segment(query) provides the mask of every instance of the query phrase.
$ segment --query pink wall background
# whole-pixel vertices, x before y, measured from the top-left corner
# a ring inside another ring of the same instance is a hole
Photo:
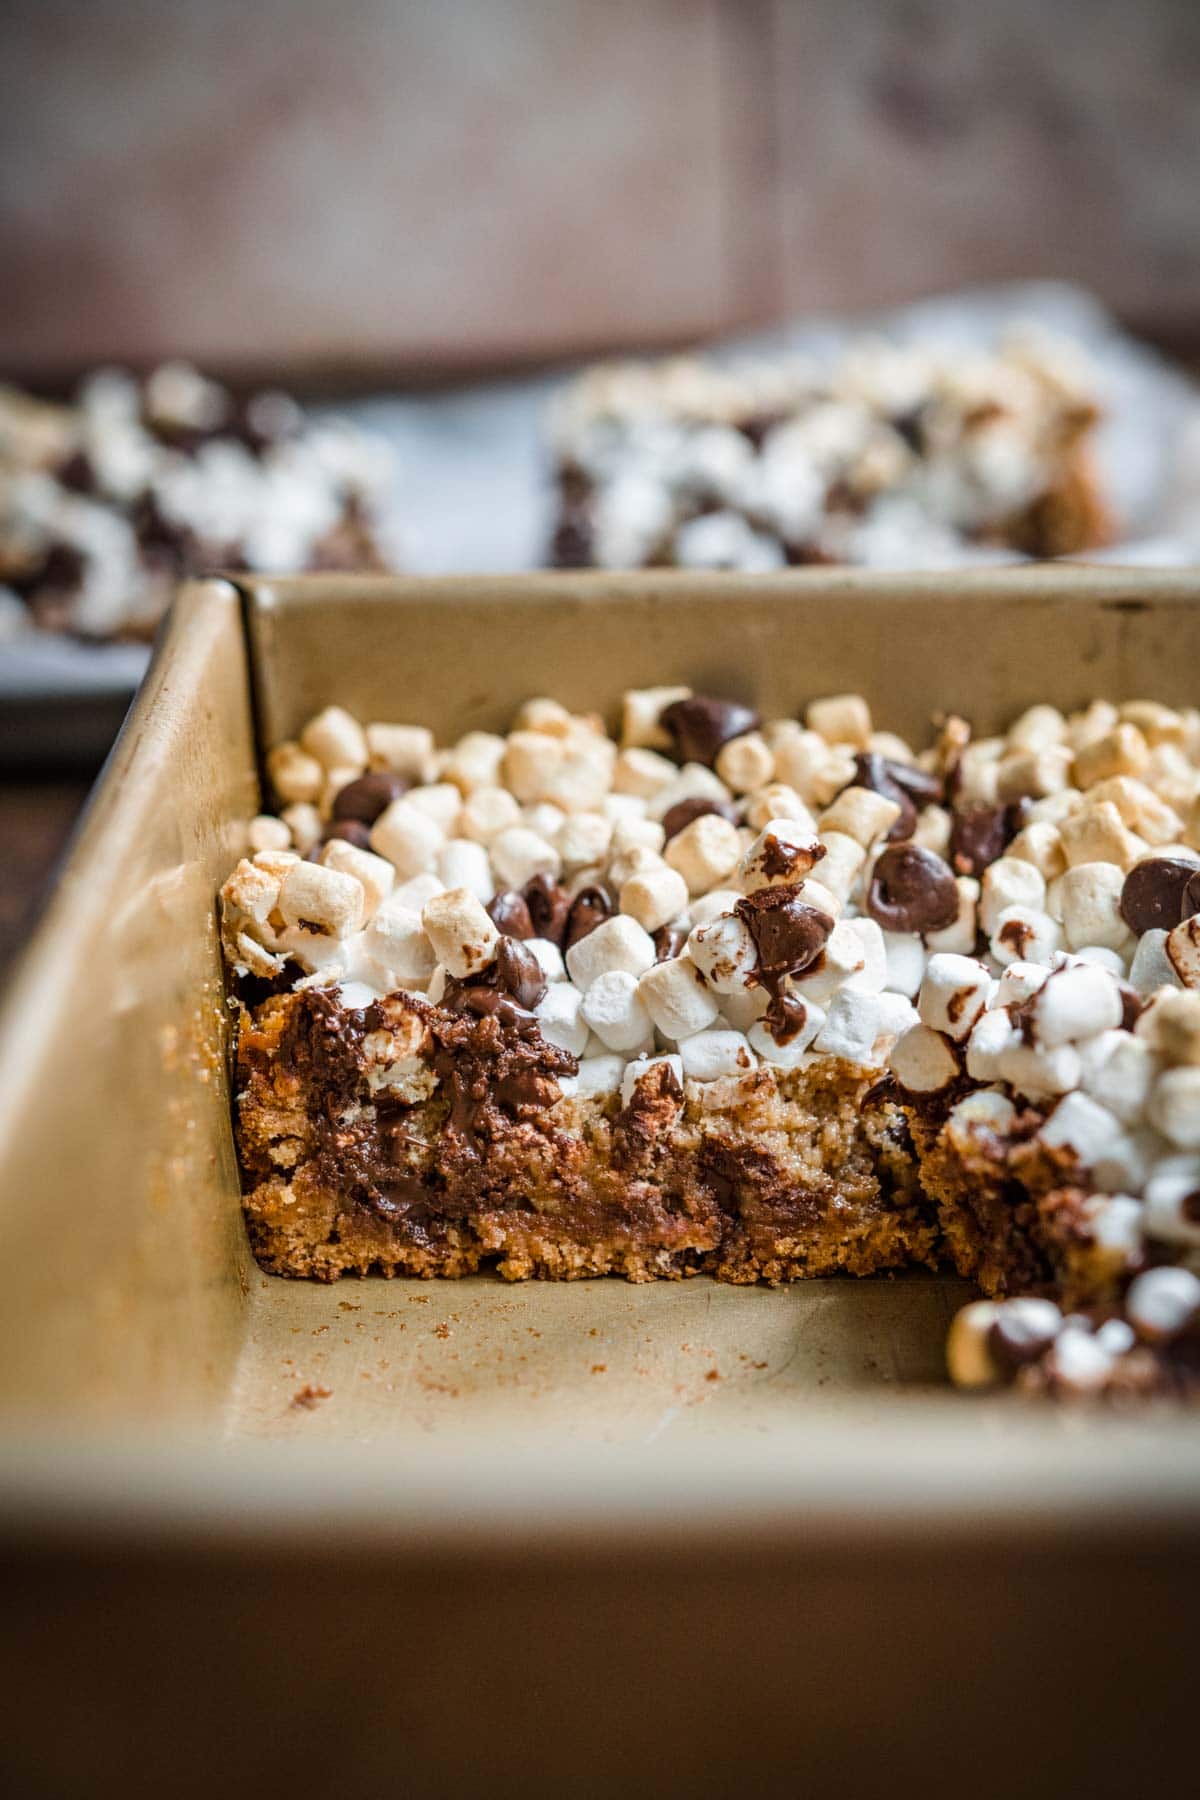
[[[338,0],[12,0],[4,10],[5,103],[0,108],[0,361],[11,372],[61,373],[99,357],[146,359],[180,351],[233,371],[278,364],[301,374],[450,370],[616,345],[686,340],[795,309],[873,305],[956,283],[1025,274],[1059,274],[1089,282],[1139,326],[1200,340],[1200,7],[1191,0],[1074,0],[792,0]]]

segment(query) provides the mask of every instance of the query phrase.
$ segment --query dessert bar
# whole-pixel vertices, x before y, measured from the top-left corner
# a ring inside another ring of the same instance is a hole
[[[116,371],[100,371],[84,381],[72,405],[52,404],[12,388],[0,388],[0,637],[33,626],[93,638],[151,634],[181,577],[217,570],[383,570],[392,565],[386,507],[394,476],[388,447],[344,422],[310,422],[287,395],[268,391],[240,400],[187,365],[165,364],[141,381]]]
[[[222,937],[238,1019],[237,1131],[251,1244],[265,1270],[329,1280],[345,1274],[682,1277],[701,1272],[739,1283],[950,1264],[983,1294],[954,1321],[950,1371],[964,1385],[1009,1382],[1058,1394],[1195,1393],[1200,1373],[1200,711],[1099,699],[1072,716],[1035,704],[994,738],[949,714],[921,750],[876,725],[861,695],[818,697],[797,717],[762,720],[749,705],[676,686],[627,692],[617,732],[546,697],[527,701],[505,736],[476,730],[442,749],[422,726],[359,720],[331,705],[266,757],[278,813],[260,814],[222,891]]]
[[[1074,344],[1028,332],[1014,335],[992,353],[901,347],[870,338],[855,343],[831,366],[789,356],[736,365],[683,359],[656,364],[623,363],[594,367],[560,397],[551,420],[560,505],[550,559],[559,566],[656,567],[765,571],[796,564],[846,563],[899,568],[940,568],[987,555],[1053,557],[1097,546],[1110,536],[1108,511],[1090,459],[1090,437],[1100,414],[1093,377]]]

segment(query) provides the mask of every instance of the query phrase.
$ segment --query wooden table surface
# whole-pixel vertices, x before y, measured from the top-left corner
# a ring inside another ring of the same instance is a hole
[[[34,924],[63,851],[91,787],[93,777],[88,774],[39,774],[22,771],[19,776],[0,777],[0,882],[0,982],[4,981],[20,948]]]

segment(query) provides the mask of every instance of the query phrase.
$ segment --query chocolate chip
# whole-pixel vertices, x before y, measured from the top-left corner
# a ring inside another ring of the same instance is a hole
[[[683,927],[675,924],[668,924],[659,928],[652,936],[656,954],[656,961],[661,962],[681,955],[689,935]]]
[[[321,840],[322,844],[334,839],[342,840],[364,850],[371,850],[369,826],[355,817],[343,818],[333,817],[323,825],[321,831]]]
[[[958,889],[952,870],[938,854],[911,842],[886,847],[875,863],[867,898],[867,912],[886,931],[923,933],[940,930],[952,924],[958,916]]]
[[[736,824],[736,809],[729,803],[694,797],[679,801],[665,813],[661,822],[667,843],[697,818],[711,814],[723,817]]]
[[[1200,871],[1195,863],[1172,857],[1151,857],[1135,865],[1126,876],[1119,901],[1119,911],[1126,924],[1139,936],[1151,929],[1171,930],[1183,920],[1200,910]]]
[[[1001,856],[1021,826],[1027,809],[1023,800],[1005,806],[969,805],[953,814],[950,843],[951,861],[954,871],[962,875],[979,876]]]
[[[688,699],[673,702],[660,713],[659,723],[670,733],[676,753],[681,761],[699,763],[712,767],[719,749],[728,741],[757,729],[760,718],[754,711],[738,703],[705,696],[695,695]]]
[[[524,897],[518,890],[509,889],[498,892],[488,904],[486,910],[498,930],[503,934],[515,939],[527,939],[535,935],[529,908]]]
[[[532,878],[523,891],[533,928],[533,935],[551,941],[561,949],[570,908],[570,899],[565,888],[550,876],[540,873]]]
[[[1005,1371],[1012,1372],[1022,1366],[1036,1361],[1049,1349],[1057,1334],[1052,1326],[1049,1330],[1030,1321],[1022,1308],[1013,1309],[1003,1308],[988,1332],[988,1347],[998,1365]]]
[[[564,933],[562,947],[565,952],[612,916],[613,908],[612,902],[604,889],[593,885],[580,890],[571,903]]]
[[[334,820],[352,819],[371,826],[388,806],[407,791],[410,784],[399,775],[389,771],[371,771],[353,780],[340,790],[334,799],[332,809]]]
[[[802,900],[800,886],[777,886],[762,889],[739,900],[733,909],[750,930],[758,955],[758,970],[765,983],[789,973],[800,973],[817,960],[834,926],[834,919]]]
[[[510,994],[517,1004],[528,1011],[532,1011],[544,996],[547,989],[547,980],[535,954],[525,944],[510,936],[502,936],[498,944],[494,965],[498,987]]]

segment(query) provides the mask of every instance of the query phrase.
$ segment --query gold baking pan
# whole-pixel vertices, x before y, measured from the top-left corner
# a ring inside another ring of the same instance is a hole
[[[787,713],[816,693],[860,688],[882,724],[923,740],[930,714],[954,706],[990,730],[1037,698],[1075,706],[1098,694],[1195,702],[1200,655],[1200,575],[1063,568],[907,578],[816,570],[763,578],[588,574],[440,580],[321,577],[194,585],[182,593],[0,1021],[0,1563],[2,1571],[0,1790],[17,1793],[757,1793],[927,1791],[931,1772],[976,1794],[1109,1793],[1164,1761],[1192,1716],[1194,1618],[1200,1598],[1200,1422],[1167,1411],[1117,1419],[961,1399],[944,1386],[941,1341],[963,1286],[934,1276],[750,1291],[711,1284],[290,1283],[262,1276],[244,1245],[229,1119],[228,1041],[213,897],[259,804],[258,753],[332,698],[363,715],[426,722],[444,737],[506,723],[519,701],[540,691],[611,713],[626,685],[684,680]]]

